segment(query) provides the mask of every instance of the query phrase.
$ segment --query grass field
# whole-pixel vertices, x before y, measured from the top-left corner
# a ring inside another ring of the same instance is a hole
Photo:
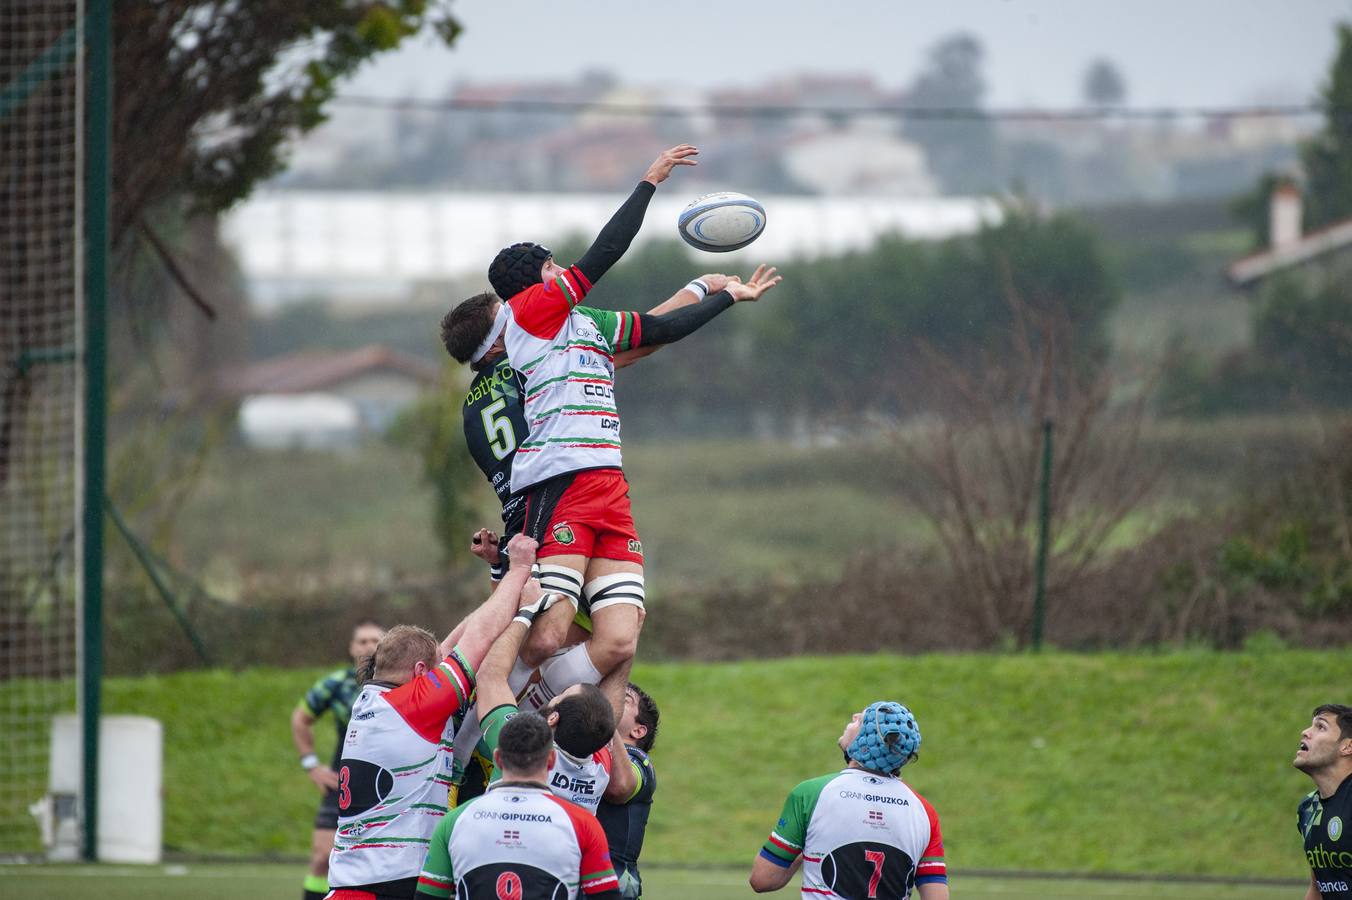
[[[117,866],[0,866],[0,896],[33,900],[69,900],[76,897],[96,896],[102,900],[164,900],[190,897],[194,900],[235,900],[241,896],[256,900],[295,900],[299,895],[298,867],[272,864],[217,865]],[[1136,881],[1047,880],[1011,877],[954,876],[951,883],[953,895],[960,898],[1005,898],[1009,900],[1053,897],[1125,900],[1178,897],[1196,900],[1274,900],[1295,896],[1300,886],[1247,886],[1240,884],[1178,884]],[[727,869],[658,869],[644,870],[645,900],[723,900],[756,896],[746,885],[746,871]],[[795,882],[777,896],[798,896]]]
[[[1316,704],[1345,696],[1352,679],[1352,658],[1344,652],[1277,651],[1237,653],[974,655],[808,658],[728,664],[640,664],[634,674],[662,706],[663,719],[654,757],[659,787],[644,853],[645,863],[697,866],[749,864],[794,783],[840,767],[834,742],[850,712],[881,696],[902,699],[916,712],[925,738],[920,760],[906,774],[940,811],[951,871],[1008,870],[1300,878],[1305,873],[1293,813],[1310,782],[1289,766],[1299,734]],[[104,711],[156,716],[165,727],[165,847],[178,854],[259,856],[303,854],[318,794],[296,766],[288,729],[289,712],[319,671],[258,669],[240,672],[212,671],[107,681]],[[321,720],[321,747],[332,746],[333,732]]]
[[[915,544],[929,539],[929,526],[909,504],[901,488],[913,476],[885,439],[855,440],[831,447],[798,447],[783,442],[742,440],[665,441],[639,427],[626,435],[625,467],[632,483],[635,516],[648,551],[648,582],[655,594],[731,581],[751,584],[768,578],[834,578],[859,549]],[[209,458],[200,483],[176,517],[173,556],[185,570],[201,575],[212,591],[224,597],[255,600],[308,583],[381,583],[440,570],[446,565],[432,532],[430,491],[420,482],[419,465],[411,453],[377,442],[350,453],[252,451],[228,447]],[[1114,538],[1118,543],[1147,535],[1159,519],[1232,494],[1243,473],[1267,458],[1288,465],[1293,448],[1309,441],[1310,422],[1296,416],[1206,423],[1167,422],[1151,426],[1148,442],[1171,460],[1164,487]],[[484,524],[498,523],[498,512],[487,486],[475,470],[467,480]],[[474,563],[462,553],[455,564]]]

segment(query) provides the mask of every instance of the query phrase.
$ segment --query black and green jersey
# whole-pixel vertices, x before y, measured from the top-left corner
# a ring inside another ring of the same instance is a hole
[[[1298,808],[1298,827],[1302,836],[1307,859],[1322,898],[1352,898],[1352,834],[1347,833],[1352,823],[1352,776],[1348,776],[1330,798],[1321,798],[1316,790],[1305,797]]]
[[[492,367],[478,374],[471,384],[462,407],[463,426],[468,448],[474,460],[492,486],[502,507],[504,534],[509,536],[519,532],[524,515],[524,495],[514,497],[510,489],[513,462],[519,445],[529,434],[524,414],[523,399],[524,382],[504,354]]]
[[[313,717],[318,718],[328,711],[332,711],[337,737],[332,764],[336,768],[341,755],[344,738],[351,715],[351,708],[359,690],[354,666],[345,669],[335,670],[317,681],[305,694],[302,704]]]
[[[597,816],[605,832],[615,873],[619,881],[621,896],[627,900],[641,897],[641,880],[638,868],[638,862],[656,787],[655,773],[648,755],[638,747],[628,746],[626,750],[636,779],[636,785],[630,797],[622,803],[613,803],[603,799],[597,810]]]

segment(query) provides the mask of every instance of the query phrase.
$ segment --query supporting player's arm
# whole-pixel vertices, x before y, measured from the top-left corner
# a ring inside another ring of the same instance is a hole
[[[696,148],[685,143],[665,151],[655,160],[631,195],[603,228],[596,239],[575,265],[593,285],[621,258],[641,226],[648,205],[657,185],[668,177],[675,166],[692,166],[697,164],[690,158],[698,153]]]
[[[927,883],[917,885],[916,889],[918,892],[921,900],[949,900],[950,895],[947,883]]]
[[[524,535],[516,535],[509,544],[510,567],[489,598],[457,627],[459,634],[452,632],[455,639],[453,645],[464,659],[475,671],[479,670],[491,647],[522,607],[527,607],[539,600],[538,583],[535,590],[529,589],[530,570],[535,561],[536,541]]]
[[[304,700],[293,711],[290,724],[294,744],[308,776],[321,790],[337,790],[339,783],[338,776],[330,767],[319,762],[315,754],[313,727],[318,718],[310,712]]]
[[[635,769],[630,760],[618,726],[624,711],[625,693],[632,664],[632,656],[607,674],[599,686],[611,704],[617,726],[609,745],[611,757],[610,778],[602,797],[613,803],[623,804],[632,798],[638,786]]]
[[[776,891],[787,885],[801,865],[801,855],[792,862],[782,866],[769,861],[763,854],[755,859],[749,881],[753,890],[758,893]]]
[[[529,626],[521,618],[512,621],[490,649],[480,668],[476,688],[476,710],[482,724],[493,710],[505,706],[515,706],[515,697],[508,683],[508,677],[512,669]]]

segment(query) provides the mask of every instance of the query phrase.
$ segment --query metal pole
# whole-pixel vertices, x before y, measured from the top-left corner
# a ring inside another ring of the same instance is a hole
[[[1053,423],[1051,419],[1045,419],[1043,425],[1043,447],[1039,512],[1039,539],[1037,551],[1035,577],[1035,592],[1032,631],[1032,647],[1035,652],[1041,651],[1045,617],[1045,577],[1050,538],[1050,506],[1052,469]]]
[[[97,862],[99,737],[101,711],[103,534],[104,514],[106,421],[106,336],[109,233],[112,68],[111,61],[111,0],[91,0],[86,20],[86,95],[87,101],[85,195],[85,315],[84,319],[85,365],[83,532],[83,577],[81,707],[83,738],[82,766],[83,832],[82,853],[84,860]]]

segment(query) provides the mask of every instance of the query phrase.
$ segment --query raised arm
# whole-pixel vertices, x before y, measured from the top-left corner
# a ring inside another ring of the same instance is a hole
[[[516,699],[508,683],[508,677],[512,669],[529,626],[521,619],[514,619],[493,645],[479,669],[476,687],[476,712],[482,722],[490,712],[502,706],[515,705]]]
[[[754,302],[782,281],[774,267],[759,265],[750,279],[745,284],[736,279],[729,279],[724,289],[703,299],[699,303],[683,307],[662,315],[639,314],[639,347],[672,343],[689,335],[737,302]]]
[[[599,686],[611,704],[617,727],[610,742],[611,762],[610,780],[603,794],[604,799],[614,803],[624,803],[632,797],[637,786],[636,777],[618,727],[620,720],[623,715],[625,694],[632,663],[631,657],[610,672],[602,681]]]
[[[478,672],[490,648],[522,606],[528,606],[537,599],[531,591],[525,590],[535,558],[537,542],[524,535],[516,535],[509,544],[510,567],[489,598],[459,626],[454,645],[472,668]]]
[[[727,276],[715,273],[707,273],[694,280],[657,306],[647,311],[649,316],[661,316],[678,309],[698,303],[709,293],[716,293],[723,290],[729,280]],[[617,369],[626,367],[656,352],[663,345],[653,344],[619,352],[615,355],[614,362]]]
[[[665,151],[655,160],[631,195],[603,228],[593,243],[575,265],[593,285],[622,257],[640,228],[648,205],[658,185],[668,177],[675,166],[692,166],[698,164],[691,158],[699,152],[693,145],[682,144]]]

